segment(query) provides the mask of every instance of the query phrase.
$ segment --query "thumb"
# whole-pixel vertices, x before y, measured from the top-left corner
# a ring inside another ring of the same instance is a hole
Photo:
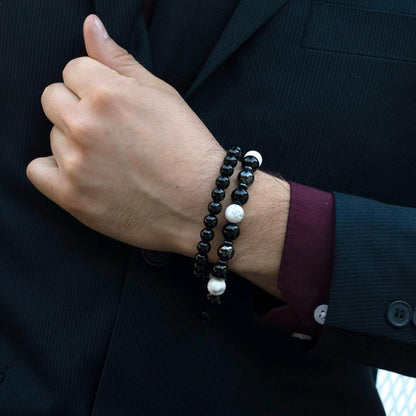
[[[101,20],[95,15],[89,15],[85,20],[83,29],[85,45],[89,57],[92,58],[123,75],[132,77],[138,80],[148,79],[152,79],[155,77],[133,58],[126,50],[119,46],[114,40],[110,38]]]

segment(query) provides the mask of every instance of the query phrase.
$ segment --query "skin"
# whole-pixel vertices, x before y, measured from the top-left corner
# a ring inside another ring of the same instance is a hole
[[[50,135],[52,155],[35,159],[27,166],[27,176],[36,188],[46,196],[87,226],[110,237],[141,248],[172,252],[187,256],[194,256],[213,187],[226,152],[175,89],[149,72],[110,38],[98,17],[91,15],[84,21],[84,38],[88,56],[71,60],[63,70],[63,82],[50,85],[44,90],[41,100],[44,113],[54,125]],[[228,262],[230,269],[253,282],[277,298],[284,301],[277,284],[289,209],[290,190],[287,183],[260,170],[256,172],[255,183],[249,188],[250,200],[245,206],[245,218],[240,225],[241,235],[235,242],[235,257]],[[222,213],[212,247],[217,247],[222,241],[220,230],[225,221]],[[235,173],[222,206],[228,206],[231,192],[237,184]],[[216,261],[215,248],[210,253],[210,261]]]

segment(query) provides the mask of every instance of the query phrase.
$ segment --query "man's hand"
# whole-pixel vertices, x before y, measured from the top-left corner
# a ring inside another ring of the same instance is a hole
[[[137,247],[178,253],[189,256],[194,255],[213,187],[225,154],[224,150],[174,88],[151,74],[130,55],[110,38],[98,18],[91,14],[84,23],[84,37],[88,56],[75,59],[68,63],[63,72],[63,83],[48,85],[42,96],[42,105],[46,115],[54,125],[50,135],[52,156],[35,159],[28,166],[27,175],[37,189],[80,221],[96,231]],[[289,205],[289,188],[287,183],[258,170],[255,183],[250,189],[250,201],[247,205],[245,218],[241,226],[241,235],[235,242],[236,255],[228,263],[230,268],[277,297],[283,298],[276,284],[284,242]],[[215,248],[222,242],[221,227],[225,220],[220,220],[210,255],[211,262],[216,260]],[[230,190],[223,205],[230,203]],[[230,188],[237,186],[235,181]]]
[[[42,105],[45,113],[54,125],[50,137],[53,156],[32,160],[27,169],[28,177],[41,192],[86,225],[104,234],[139,247],[178,252],[177,242],[195,221],[200,226],[206,207],[224,152],[222,148],[173,87],[151,74],[108,36],[100,20],[92,14],[84,22],[84,37],[88,56],[75,59],[68,63],[63,72],[63,83],[48,85],[42,96]]]

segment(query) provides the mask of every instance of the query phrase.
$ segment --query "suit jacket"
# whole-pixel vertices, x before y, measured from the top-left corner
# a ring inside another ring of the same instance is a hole
[[[42,0],[4,0],[0,7],[0,92],[0,214],[0,415],[306,415],[384,415],[375,387],[372,367],[382,367],[416,377],[416,327],[412,323],[400,328],[392,326],[385,313],[392,301],[402,300],[416,307],[416,167],[415,158],[416,142],[416,3],[412,0],[343,0],[321,1],[299,0],[241,0],[217,44],[184,97],[224,147],[240,142],[244,148],[255,148],[265,155],[264,168],[297,182],[334,192],[336,207],[336,246],[330,301],[325,328],[316,343],[301,342],[284,331],[259,325],[256,319],[267,304],[280,305],[242,277],[233,276],[222,305],[209,309],[210,319],[201,319],[205,289],[192,275],[191,259],[132,248],[91,231],[37,192],[25,178],[25,167],[32,158],[50,154],[48,135],[51,126],[40,109],[40,94],[49,83],[61,81],[61,70],[70,59],[85,54],[81,28],[85,16],[93,11],[101,17],[112,36],[151,71],[153,54],[141,12],[142,0]]]

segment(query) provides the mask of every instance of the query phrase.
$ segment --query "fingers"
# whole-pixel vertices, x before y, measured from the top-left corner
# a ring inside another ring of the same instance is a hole
[[[63,79],[65,86],[73,92],[77,96],[82,99],[92,95],[96,90],[104,85],[108,85],[117,80],[117,73],[113,70],[95,60],[88,57],[81,57],[72,60],[66,65],[63,71]]]
[[[42,107],[48,119],[62,130],[65,130],[68,126],[69,120],[72,114],[74,114],[79,103],[80,99],[62,83],[56,83],[48,86],[44,91],[41,98]]]
[[[56,197],[58,194],[57,190],[59,189],[59,170],[55,158],[52,156],[35,159],[29,163],[26,173],[28,178],[39,191],[56,203],[58,203]]]
[[[71,157],[75,152],[74,143],[67,139],[63,131],[58,128],[57,126],[53,126],[50,135],[50,139],[51,149],[57,165],[62,168],[65,164],[64,161],[71,158]]]

